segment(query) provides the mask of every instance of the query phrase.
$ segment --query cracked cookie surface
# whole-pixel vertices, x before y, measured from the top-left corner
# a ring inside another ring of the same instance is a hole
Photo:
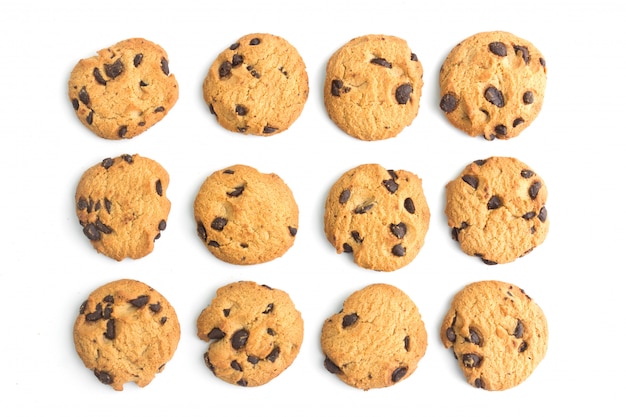
[[[270,136],[287,130],[301,114],[309,94],[308,76],[305,64],[296,48],[286,40],[278,36],[264,33],[254,33],[243,36],[216,57],[203,82],[203,95],[211,113],[215,116],[220,125],[230,131],[260,136]]]
[[[482,160],[477,160],[466,166],[459,176],[446,185],[446,203],[445,210],[452,233],[452,238],[458,242],[462,251],[471,256],[478,256],[488,265],[509,263],[525,255],[545,241],[549,228],[548,212],[546,208],[547,188],[542,178],[521,161],[511,157],[492,157]]]
[[[321,334],[321,345],[325,358],[324,365],[327,370],[349,385],[363,390],[388,387],[408,378],[417,368],[418,363],[425,354],[427,346],[427,333],[418,308],[408,295],[399,289],[388,284],[373,284],[351,294],[344,302],[341,311],[325,320]]]
[[[81,123],[97,135],[107,139],[130,139],[142,133],[163,119],[173,107],[178,98],[178,85],[175,77],[170,73],[167,53],[162,47],[150,41],[140,38],[131,38],[99,51],[96,56],[80,60],[72,70],[68,84],[70,101]]]
[[[206,178],[199,190],[194,201],[194,211],[198,235],[210,252],[221,260],[234,264],[245,265],[264,263],[283,256],[294,243],[298,227],[299,209],[290,188],[276,173],[262,173],[252,167],[239,164],[216,171]]]
[[[445,347],[453,350],[456,359],[469,384],[475,387],[493,391],[509,389],[518,385],[529,377],[546,355],[548,343],[548,329],[546,317],[540,307],[521,289],[514,285],[499,281],[480,281],[469,284],[455,295],[443,320],[440,332],[441,341]]]
[[[286,292],[250,281],[241,281],[219,288],[209,306],[202,311],[197,320],[197,334],[199,338],[210,343],[204,357],[206,365],[219,378],[230,383],[245,387],[250,387],[264,385],[278,376],[293,363],[299,353],[303,338],[304,324],[300,313]]]
[[[92,292],[80,307],[80,312],[74,323],[73,336],[76,351],[86,367],[92,370],[99,381],[119,391],[123,391],[123,385],[128,382],[135,382],[140,388],[148,385],[158,373],[162,372],[166,364],[173,356],[177,348],[180,336],[180,325],[174,308],[159,292],[142,282],[130,279],[122,279],[104,284]]]
[[[439,78],[440,88],[440,107],[452,125],[472,136],[482,135],[486,140],[501,139],[509,139],[517,136],[535,120],[542,108],[547,77],[546,61],[543,56],[533,44],[508,32],[494,31],[478,33],[462,41],[452,49],[442,65]]]
[[[326,236],[338,253],[352,254],[355,263],[364,268],[381,271],[393,271],[405,266],[413,261],[423,246],[430,221],[430,211],[423,192],[421,179],[413,173],[403,170],[387,170],[379,164],[363,164],[346,171],[331,187],[325,203],[324,228]]]
[[[125,154],[114,158],[107,158],[84,172],[77,186],[75,196],[75,209],[84,234],[98,252],[118,261],[128,258],[136,259],[144,257],[153,251],[154,244],[166,227],[171,204],[166,195],[166,191],[169,184],[169,174],[160,164],[153,160],[137,155]]]
[[[423,81],[423,71],[421,63],[409,47],[405,40],[394,36],[382,35],[365,35],[351,40],[339,48],[330,58],[327,64],[324,88],[324,101],[329,117],[343,131],[353,137],[368,141],[387,139],[398,135],[403,129],[411,124],[418,113]]]

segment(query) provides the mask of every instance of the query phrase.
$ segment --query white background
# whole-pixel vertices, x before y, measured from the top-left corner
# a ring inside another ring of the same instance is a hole
[[[0,295],[1,334],[0,351],[0,414],[12,416],[61,411],[64,415],[210,415],[215,413],[300,416],[306,409],[319,415],[527,415],[586,413],[605,415],[618,412],[625,386],[624,327],[624,171],[625,67],[623,13],[618,1],[395,1],[224,1],[5,1],[0,8]],[[470,137],[452,127],[439,110],[438,70],[450,49],[465,37],[487,30],[506,30],[532,42],[545,56],[549,72],[544,107],[535,122],[515,139],[491,142]],[[518,387],[502,392],[478,391],[465,382],[449,351],[444,350],[438,337],[440,322],[454,293],[471,281],[494,278],[521,286],[542,307],[550,323],[549,353],[531,377]],[[345,170],[370,161],[420,175],[432,215],[424,248],[409,266],[389,274],[359,269],[347,255],[338,256],[323,235],[323,207],[328,189]],[[547,240],[532,253],[508,265],[488,266],[462,253],[450,236],[443,210],[445,184],[473,160],[494,155],[513,156],[525,162],[546,180],[551,228]],[[179,348],[162,373],[143,389],[129,383],[121,393],[101,384],[83,365],[74,349],[71,330],[81,302],[99,285],[124,277],[142,280],[163,294],[176,307],[182,330]],[[196,337],[195,320],[219,287],[235,280],[251,280],[287,291],[302,314],[306,326],[302,350],[292,366],[268,384],[254,388],[234,387],[214,377],[202,362],[206,344]],[[321,95],[327,60],[336,49],[352,38],[372,32],[405,38],[424,66],[424,85],[419,116],[398,137],[378,142],[362,142],[345,135],[327,117]],[[395,386],[364,392],[345,385],[324,369],[319,337],[323,320],[340,309],[343,300],[352,292],[374,282],[387,282],[405,291],[420,309],[428,331],[429,346],[415,373]],[[263,31],[284,37],[298,49],[307,65],[311,93],[300,118],[286,132],[267,138],[228,133],[215,122],[202,99],[201,84],[213,59],[241,35]],[[113,141],[98,138],[78,122],[66,93],[69,73],[78,60],[129,37],[145,37],[165,47],[180,88],[180,99],[164,120],[133,140]],[[212,257],[196,235],[192,204],[199,186],[208,174],[238,162],[280,175],[293,191],[300,208],[300,228],[294,245],[282,258],[257,266],[231,266]],[[173,204],[167,228],[152,254],[142,259],[117,262],[95,252],[82,233],[74,211],[74,191],[82,172],[106,157],[135,152],[161,162],[172,178],[167,194]]]

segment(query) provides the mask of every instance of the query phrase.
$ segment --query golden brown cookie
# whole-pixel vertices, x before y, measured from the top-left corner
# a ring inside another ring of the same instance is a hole
[[[275,378],[291,365],[296,358],[302,345],[304,324],[301,315],[286,292],[249,281],[241,281],[219,288],[215,297],[208,306],[202,311],[197,320],[198,337],[210,343],[205,359],[206,364],[217,377],[232,384],[247,387],[263,385]]]
[[[203,93],[204,99],[220,125],[230,131],[261,136],[270,136],[287,130],[301,114],[309,94],[308,77],[305,64],[296,48],[283,38],[272,34],[254,33],[243,36],[220,54],[210,67],[203,84]]]
[[[166,170],[156,161],[137,155],[125,154],[115,158],[108,158],[84,172],[78,184],[75,195],[76,212],[84,234],[98,252],[119,261],[125,258],[140,259],[153,251],[155,240],[159,238],[166,227],[171,204],[166,195],[166,190],[169,184],[169,176]]]
[[[213,172],[202,184],[194,202],[194,211],[197,228],[197,233],[211,253],[221,260],[234,264],[247,265],[267,262],[282,256],[294,244],[298,226],[299,210],[290,188],[278,175],[273,173],[267,174],[245,165],[235,165]]]
[[[413,173],[402,170],[387,170],[378,164],[363,164],[345,172],[330,189],[325,204],[324,227],[326,237],[339,253],[351,253],[356,264],[364,268],[382,271],[394,271],[409,264],[417,255],[422,247],[429,227],[430,213],[422,187],[421,179]]]
[[[545,356],[548,344],[548,329],[546,317],[540,307],[522,290],[514,285],[498,281],[480,281],[468,285],[455,295],[441,325],[440,338],[446,348],[452,348],[455,357],[469,384],[476,387],[492,391],[509,389],[518,385],[530,376]]]
[[[546,208],[547,188],[543,180],[523,162],[511,157],[491,157],[484,160],[477,160],[467,166],[458,177],[446,184],[446,200],[445,213],[452,231],[452,238],[459,242],[461,248],[467,255],[480,257],[487,265],[507,263],[527,254],[544,241],[549,229],[548,213]]]
[[[329,117],[338,127],[351,136],[363,140],[370,141],[386,139],[397,136],[403,129],[411,124],[418,113],[423,81],[423,70],[416,54],[412,52],[405,40],[394,36],[382,35],[365,35],[351,40],[338,49],[330,58],[327,64],[324,91],[324,101]]]
[[[440,107],[453,125],[471,136],[483,135],[486,140],[501,139],[509,139],[517,136],[533,122],[538,115],[543,103],[547,77],[546,63],[544,57],[533,44],[508,32],[494,31],[478,33],[462,41],[453,48],[443,63],[440,73]]]
[[[427,334],[418,309],[409,296],[396,287],[386,284],[373,284],[351,294],[344,302],[341,312],[330,317],[324,322],[321,335],[321,345],[325,358],[324,367],[348,385],[364,390],[387,387],[406,379],[416,370],[419,361],[425,354],[427,346]]]
[[[123,385],[128,382],[135,382],[140,388],[148,385],[158,373],[162,372],[166,364],[173,356],[180,338],[180,325],[175,311],[171,304],[158,292],[144,283],[129,279],[122,279],[104,284],[92,292],[80,308],[80,312],[74,324],[73,335],[76,351],[86,367],[92,370],[99,381],[119,391],[123,390]]]
[[[168,56],[161,46],[142,38],[132,38],[120,42],[107,48],[100,50],[96,56],[80,60],[72,70],[68,84],[70,100],[80,121],[98,136],[108,139],[130,139],[142,133],[163,119],[178,100],[178,85],[174,75],[170,74]]]

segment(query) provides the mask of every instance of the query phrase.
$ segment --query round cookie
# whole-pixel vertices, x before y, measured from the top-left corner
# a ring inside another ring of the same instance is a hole
[[[243,36],[220,54],[210,67],[203,84],[203,93],[204,99],[220,125],[230,131],[261,136],[270,136],[287,130],[301,114],[309,94],[308,76],[304,62],[296,49],[283,38],[270,34],[253,33]]]
[[[203,182],[195,198],[194,211],[198,235],[212,254],[223,261],[234,264],[245,265],[264,263],[283,256],[294,243],[298,227],[299,210],[290,188],[276,173],[267,174],[245,165],[236,165],[214,172]]]
[[[546,317],[538,305],[521,289],[508,283],[497,281],[480,281],[468,285],[455,295],[441,325],[440,337],[445,348],[452,348],[455,357],[469,384],[476,387],[492,391],[509,389],[518,385],[529,377],[545,356],[548,343],[548,329]]]
[[[388,387],[409,377],[416,369],[419,361],[425,354],[427,346],[427,333],[418,309],[409,296],[397,288],[387,284],[373,284],[351,294],[344,302],[341,312],[330,317],[324,322],[321,334],[321,346],[325,357],[324,366],[330,372],[336,375],[348,385],[365,390]]]
[[[363,164],[349,170],[342,175],[330,189],[325,205],[324,226],[326,237],[339,253],[351,253],[356,264],[364,268],[380,271],[394,271],[409,264],[422,248],[429,227],[430,213],[422,187],[421,179],[413,173],[402,170],[388,170],[377,164]]]
[[[86,170],[78,183],[75,195],[75,209],[84,234],[98,252],[118,261],[128,258],[138,259],[151,253],[154,248],[154,241],[160,237],[166,226],[171,204],[166,195],[166,190],[169,184],[169,176],[166,170],[156,161],[137,155],[124,154],[115,158],[106,158],[100,163]]]
[[[533,44],[508,32],[494,31],[478,33],[462,41],[453,48],[443,63],[440,73],[440,107],[452,125],[472,136],[483,135],[486,140],[513,138],[518,135],[534,121],[542,107],[546,85],[547,72],[545,59]]]
[[[405,40],[394,36],[378,35],[365,35],[351,40],[338,49],[330,58],[327,64],[324,88],[324,102],[329,116],[334,123],[347,134],[360,140],[371,141],[386,139],[397,136],[404,128],[410,125],[418,113],[423,81],[423,68],[416,54],[412,52]]]
[[[459,176],[446,185],[446,203],[445,210],[453,239],[459,242],[461,248],[467,255],[480,257],[487,265],[507,263],[525,255],[543,242],[547,235],[549,228],[548,212],[545,206],[547,198],[547,189],[543,180],[523,162],[511,157],[491,157],[484,160],[477,160],[465,167]]]
[[[68,84],[70,100],[80,121],[98,136],[108,139],[130,139],[142,133],[164,118],[178,100],[178,85],[174,75],[170,74],[167,54],[163,48],[153,42],[140,38],[131,38],[99,51],[96,56],[80,60],[72,70]]]
[[[279,375],[292,364],[299,352],[303,338],[303,321],[299,312],[286,292],[249,281],[241,281],[219,288],[211,304],[202,311],[197,320],[197,333],[199,338],[210,343],[204,357],[206,365],[219,378],[232,384],[247,387],[259,386],[267,383]]]
[[[123,279],[107,283],[92,292],[80,308],[80,312],[74,324],[73,335],[76,351],[86,367],[92,370],[100,382],[122,392],[124,383],[135,382],[140,388],[148,385],[158,373],[162,372],[166,364],[173,356],[180,338],[180,326],[175,310],[163,296],[151,287],[139,281],[128,279]]]

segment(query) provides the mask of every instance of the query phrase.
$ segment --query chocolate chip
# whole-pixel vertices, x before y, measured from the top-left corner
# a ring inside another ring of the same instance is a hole
[[[162,183],[160,179],[157,179],[156,183],[155,184],[156,191],[159,196],[162,196],[163,194]]]
[[[139,53],[140,54],[136,54],[133,60],[133,64],[136,68],[137,67],[141,64],[143,58],[143,54]]]
[[[121,139],[122,138],[127,134],[127,126],[121,126],[118,131],[118,135]]]
[[[348,93],[351,89],[351,88],[344,85],[343,81],[335,79],[331,83],[331,94],[338,97],[343,93]]]
[[[478,166],[482,166],[488,161],[484,160],[476,160],[472,162]]]
[[[218,70],[219,78],[223,78],[227,77],[231,75],[232,66],[230,62],[226,61],[225,60],[220,66]]]
[[[244,191],[244,187],[242,186],[238,186],[234,188],[233,191],[227,192],[226,194],[231,197],[239,197],[242,193]]]
[[[446,93],[441,99],[440,103],[440,107],[444,112],[449,113],[453,111],[457,108],[458,104],[458,100],[456,96],[455,95],[451,93]]]
[[[99,241],[102,237],[100,232],[97,228],[93,223],[89,223],[84,226],[83,231],[86,237],[92,241]]]
[[[469,330],[469,341],[474,344],[480,346],[482,345],[482,338],[479,333],[476,329],[470,327]]]
[[[233,360],[230,364],[231,368],[235,370],[240,372],[242,371],[242,367],[240,365],[237,361]]]
[[[161,220],[158,225],[158,230],[162,231],[166,229],[167,224],[165,220]]]
[[[273,303],[269,303],[266,308],[263,312],[263,314],[268,314],[272,312],[274,308],[274,304]]]
[[[86,105],[89,105],[90,101],[90,98],[88,93],[87,92],[86,87],[83,86],[79,92],[78,97],[81,102]]]
[[[493,261],[490,260],[483,257],[483,255],[480,255],[476,254],[476,256],[480,257],[482,262],[487,265],[497,265],[497,262]]]
[[[224,317],[228,317],[230,313],[230,309],[223,309],[223,311]]]
[[[393,371],[391,378],[392,382],[395,383],[399,381],[406,375],[408,371],[408,367],[399,367]]]
[[[254,46],[259,45],[261,43],[261,39],[259,38],[254,38],[250,40],[249,45]]]
[[[534,95],[532,91],[526,91],[523,95],[523,100],[524,104],[532,104],[534,101]]]
[[[404,207],[410,214],[414,214],[415,212],[415,206],[413,200],[410,198],[406,198],[404,202]]]
[[[545,206],[540,209],[539,215],[538,217],[541,222],[545,222],[547,219],[548,214]]]
[[[383,181],[383,184],[388,191],[392,194],[393,194],[397,191],[399,186],[398,185],[393,179],[388,179]]]
[[[544,67],[546,66],[546,62],[544,58],[542,57],[539,58],[540,65]]]
[[[494,54],[502,57],[507,56],[507,51],[506,46],[504,43],[500,42],[493,42],[489,44],[489,50]]]
[[[98,303],[94,311],[90,313],[87,313],[85,316],[86,321],[96,321],[100,320],[103,316],[102,304]]]
[[[294,237],[296,236],[297,232],[298,229],[294,227],[290,226],[288,226],[288,229],[291,236]]]
[[[523,340],[518,349],[519,352],[522,353],[527,350],[528,346],[527,342]]]
[[[258,79],[261,78],[260,72],[259,74],[252,65],[248,65],[246,68],[253,77]]]
[[[114,160],[111,158],[105,158],[100,165],[106,169],[110,168],[114,163]]]
[[[535,173],[531,170],[526,169],[522,170],[520,174],[522,177],[527,179],[535,175]]]
[[[480,366],[482,362],[482,357],[476,354],[471,353],[467,353],[462,356],[462,361],[465,367],[470,368],[475,368]]]
[[[235,50],[239,48],[240,44],[241,43],[238,42],[231,44],[229,48],[231,50]]]
[[[267,328],[266,330],[267,334],[269,334],[271,336],[275,336],[276,334],[276,332],[271,328]]]
[[[165,75],[169,75],[170,70],[169,69],[169,65],[168,61],[164,58],[162,58],[161,61],[161,68],[162,70]]]
[[[521,124],[524,123],[524,119],[520,117],[521,118],[516,118],[513,122],[512,126],[515,127],[516,127]]]
[[[523,337],[524,331],[524,327],[523,323],[519,320],[518,319],[514,332],[514,337],[519,339]]]
[[[374,206],[374,203],[372,202],[367,202],[369,203],[364,203],[358,206],[354,209],[354,213],[357,214],[364,214],[371,210]]]
[[[412,62],[413,61],[417,62],[418,60],[418,58],[416,54],[415,53],[411,53],[411,54],[410,58]]]
[[[446,338],[452,343],[454,343],[456,340],[456,334],[453,329],[454,328],[450,327],[446,329]]]
[[[114,381],[114,379],[112,375],[104,371],[94,370],[94,373],[97,379],[102,383],[106,385],[111,385]]]
[[[149,307],[150,311],[154,313],[158,313],[161,311],[162,307],[159,301],[155,304],[150,304]]]
[[[402,257],[405,256],[406,252],[406,248],[399,244],[396,245],[392,247],[392,254],[398,257]]]
[[[498,196],[492,196],[488,202],[487,204],[487,208],[490,210],[493,210],[501,207],[503,204],[501,200]]]
[[[252,364],[254,365],[258,363],[261,360],[257,357],[252,355],[248,355],[247,357],[247,361]]]
[[[268,125],[263,128],[263,133],[266,134],[270,134],[275,132],[279,129]]]
[[[406,235],[407,229],[407,225],[402,222],[401,222],[397,224],[391,224],[390,226],[390,230],[391,232],[396,238],[401,239]]]
[[[240,386],[245,387],[248,385],[248,381],[242,378],[242,379],[238,380],[236,384]]]
[[[207,237],[207,232],[202,222],[198,221],[197,224],[197,233],[200,238],[204,241],[206,241],[208,236]]]
[[[220,329],[216,327],[217,328],[213,328],[207,335],[208,338],[212,340],[219,340],[225,337],[225,333]]]
[[[351,231],[351,236],[356,242],[361,243],[363,242],[363,238],[360,235],[358,231]]]
[[[479,181],[477,177],[472,175],[464,175],[463,177],[462,175],[462,180],[476,190],[478,187],[478,185]]]
[[[209,241],[207,243],[208,246],[218,248],[220,247],[220,245],[217,241],[213,240]]]
[[[503,93],[495,87],[491,86],[485,90],[484,95],[485,99],[492,104],[499,108],[504,107],[505,103]]]
[[[348,189],[346,189],[342,191],[339,197],[339,203],[343,205],[344,204],[349,200],[351,193],[352,192]]]
[[[404,347],[406,351],[409,351],[410,349],[410,336],[406,335],[404,339]]]
[[[407,103],[410,99],[413,91],[413,87],[410,84],[406,83],[408,84],[403,84],[398,87],[395,92],[395,97],[398,104],[402,104],[403,105]]]
[[[95,67],[93,71],[93,74],[96,81],[97,82],[102,85],[106,85],[106,81],[102,75],[99,69],[99,68]]]
[[[232,65],[232,67],[237,67],[243,64],[244,59],[242,55],[238,54],[234,54],[231,61]]]
[[[513,47],[516,54],[520,53],[526,65],[527,64],[528,65],[530,58],[529,52],[527,47],[519,45],[514,45]]]
[[[351,313],[353,314],[344,315],[342,321],[342,327],[344,328],[349,327],[353,325],[358,321],[359,317],[356,313]]]
[[[105,234],[109,234],[113,232],[113,229],[105,224],[101,222],[102,221],[98,218],[94,224],[98,231],[99,231]]]
[[[495,131],[496,135],[505,136],[507,135],[507,128],[505,125],[501,124],[500,124],[495,127]]]
[[[387,61],[383,58],[374,58],[372,59],[371,59],[370,63],[374,64],[387,68],[392,68],[392,64]]]
[[[110,319],[109,321],[108,319],[106,326],[106,330],[104,334],[105,338],[111,340],[115,339],[116,332],[115,331],[115,323],[114,319]]]
[[[86,308],[88,301],[89,300],[85,300],[81,305],[79,309],[79,314],[81,314],[81,315],[85,313]]]
[[[353,251],[353,250],[352,246],[347,243],[344,243],[342,247],[343,248],[343,252],[348,253],[352,253]]]
[[[342,372],[339,366],[338,366],[327,357],[326,357],[324,361],[324,366],[326,370],[333,374],[337,374]]]
[[[270,353],[266,358],[266,360],[268,360],[273,363],[276,361],[279,356],[280,352],[280,349],[277,345]]]
[[[140,84],[139,82],[140,87],[144,87],[148,86],[148,83],[144,82],[146,81],[140,80]]]
[[[224,218],[218,217],[217,217],[212,221],[211,226],[211,228],[217,231],[222,231],[228,222],[228,220]]]
[[[244,329],[240,329],[235,332],[231,338],[231,345],[233,349],[238,350],[242,348],[246,345],[249,335],[248,331]]]
[[[235,110],[236,114],[240,116],[244,116],[248,113],[248,109],[245,106],[241,105],[236,105]]]
[[[536,216],[536,212],[532,211],[530,212],[528,212],[523,215],[522,216],[523,219],[528,220],[529,220],[535,217]]]
[[[147,304],[149,300],[149,296],[145,295],[142,295],[133,300],[129,300],[129,303],[138,308],[144,307]]]
[[[532,183],[532,184],[529,188],[528,193],[531,198],[531,199],[535,200],[537,197],[540,190],[542,186],[542,184],[540,181],[536,181]]]
[[[481,378],[477,378],[474,382],[475,387],[480,389],[484,389],[485,388],[485,384],[483,380]]]

